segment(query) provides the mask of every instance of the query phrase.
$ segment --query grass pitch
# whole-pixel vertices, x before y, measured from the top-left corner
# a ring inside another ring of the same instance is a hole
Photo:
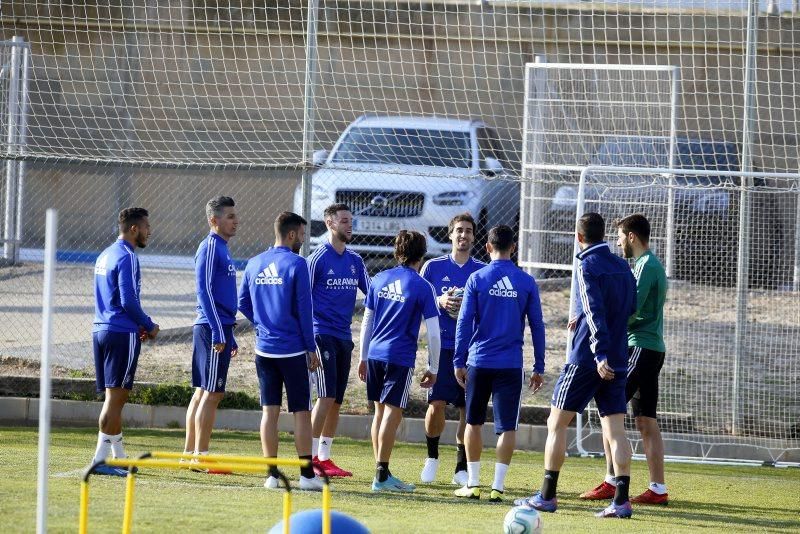
[[[592,514],[605,504],[579,501],[578,494],[602,480],[604,460],[567,458],[559,483],[559,512],[543,515],[545,532],[683,532],[703,530],[711,532],[800,532],[800,470],[753,467],[727,467],[678,464],[666,464],[671,500],[669,507],[635,507],[631,521],[593,519]],[[370,443],[337,438],[333,447],[336,463],[355,472],[354,478],[334,481],[332,508],[355,516],[375,532],[502,532],[502,521],[514,498],[529,494],[542,478],[542,454],[517,452],[507,478],[507,503],[456,500],[449,482],[455,455],[453,446],[441,447],[440,483],[420,486],[412,495],[372,494],[369,487],[374,469]],[[137,478],[133,527],[134,532],[263,532],[280,519],[282,493],[264,490],[263,477],[254,475],[218,476],[185,472],[144,470]],[[0,428],[0,511],[3,532],[30,532],[35,531],[37,430],[30,428]],[[73,532],[77,529],[80,474],[94,450],[96,432],[91,429],[54,429],[51,444],[49,532]],[[95,476],[90,481],[90,532],[117,532],[122,522],[124,479]],[[182,430],[126,430],[126,449],[132,456],[148,450],[181,450],[183,439]],[[260,453],[258,433],[217,431],[211,442],[215,453],[251,455]],[[425,456],[424,446],[399,444],[392,457],[391,471],[406,481],[416,482]],[[294,510],[320,506],[319,493],[294,492]],[[648,481],[644,462],[634,462],[631,489],[638,494]],[[484,454],[482,481],[488,485],[493,475],[493,452]],[[294,451],[290,436],[281,436],[281,455],[288,456]],[[295,470],[287,471],[291,478],[297,479]]]

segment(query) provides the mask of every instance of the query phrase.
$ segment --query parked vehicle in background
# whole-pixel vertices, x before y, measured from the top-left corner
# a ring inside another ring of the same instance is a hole
[[[480,224],[475,249],[482,250],[487,229],[498,224],[517,225],[519,215],[519,183],[508,173],[507,161],[495,130],[483,122],[476,120],[390,116],[362,116],[349,125],[330,152],[320,151],[314,154],[314,163],[320,167],[312,176],[310,243],[312,249],[322,244],[327,230],[321,216],[325,207],[335,201],[350,205],[354,218],[352,249],[362,254],[389,255],[393,252],[393,240],[399,229],[416,230],[427,236],[428,256],[447,254],[451,248],[447,233],[448,222],[457,213],[470,212]],[[302,210],[301,188],[297,187],[294,198],[294,208],[299,214]]]

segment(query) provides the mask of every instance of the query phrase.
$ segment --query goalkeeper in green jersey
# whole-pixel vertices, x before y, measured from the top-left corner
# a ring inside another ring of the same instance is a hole
[[[615,221],[618,234],[618,244],[625,258],[636,260],[633,269],[637,284],[637,312],[630,317],[628,324],[629,361],[627,375],[626,398],[631,404],[637,427],[641,434],[650,476],[649,488],[642,494],[632,499],[631,503],[667,505],[668,497],[664,476],[664,448],[656,412],[659,387],[659,375],[665,359],[665,346],[663,338],[663,310],[667,289],[667,279],[663,265],[649,247],[650,225],[646,217],[638,213]],[[608,442],[604,439],[607,462],[607,474],[604,482],[595,488],[582,494],[581,499],[604,500],[614,496],[614,472]]]

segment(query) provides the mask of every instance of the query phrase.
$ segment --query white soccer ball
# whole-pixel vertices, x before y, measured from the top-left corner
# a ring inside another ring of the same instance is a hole
[[[463,298],[464,293],[464,289],[462,288],[454,288],[452,291],[452,296],[456,297]],[[454,312],[448,312],[448,315],[455,320],[457,320],[459,314],[459,310]]]
[[[509,534],[537,534],[542,532],[542,520],[537,510],[526,506],[516,506],[507,513],[504,520],[503,529],[504,533]]]

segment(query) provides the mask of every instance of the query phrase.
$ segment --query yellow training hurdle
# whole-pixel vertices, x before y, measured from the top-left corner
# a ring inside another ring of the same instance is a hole
[[[307,467],[309,460],[269,458],[244,456],[210,455],[197,456],[190,454],[154,451],[142,455],[138,458],[110,459],[96,463],[89,467],[82,478],[80,492],[79,534],[86,534],[88,530],[89,479],[97,467],[104,465],[128,469],[123,517],[122,534],[130,534],[132,523],[135,476],[140,468],[177,469],[212,469],[243,473],[266,473],[266,468],[273,466],[280,467]],[[325,482],[322,493],[322,534],[331,534],[330,508],[331,496],[328,476],[322,475]],[[283,533],[290,534],[289,521],[292,505],[291,489],[288,478],[279,470],[279,477],[284,486],[285,491],[283,499]]]

